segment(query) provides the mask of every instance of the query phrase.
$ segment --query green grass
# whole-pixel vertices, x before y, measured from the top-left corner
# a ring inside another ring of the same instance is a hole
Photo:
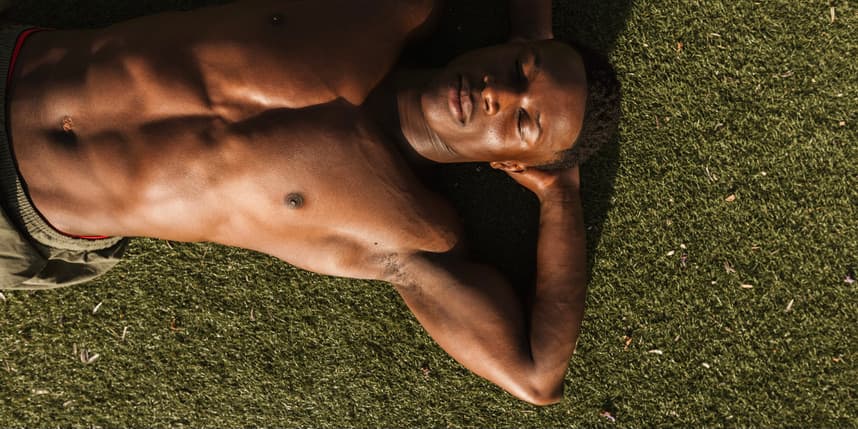
[[[842,1],[601,1],[558,1],[558,33],[609,50],[624,86],[624,114],[618,143],[586,167],[585,183],[593,269],[587,313],[577,354],[571,360],[563,403],[542,410],[519,402],[456,364],[427,337],[389,285],[322,277],[297,270],[263,255],[211,245],[135,240],[125,261],[97,283],[47,293],[6,292],[0,303],[0,426],[393,426],[858,427],[858,284],[843,281],[858,261],[858,3]],[[469,166],[453,168],[444,188],[472,221],[469,234],[484,248],[496,248],[508,238],[525,242],[532,234],[532,199],[481,168]],[[132,2],[37,0],[18,3],[10,18],[58,27],[98,25],[141,14],[204,4],[185,1]],[[505,11],[484,0],[454,6],[428,56],[437,59],[502,37]],[[93,364],[82,364],[78,355],[83,348],[101,356]],[[487,188],[495,192],[480,208],[468,205]],[[510,258],[509,245],[498,254],[482,251],[487,260]],[[617,421],[599,415],[607,409]]]

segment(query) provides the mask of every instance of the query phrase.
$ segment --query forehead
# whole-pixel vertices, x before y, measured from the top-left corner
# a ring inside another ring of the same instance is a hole
[[[538,115],[543,129],[542,144],[556,152],[569,149],[577,138],[582,126],[587,95],[586,80],[583,63],[579,54],[571,47],[563,43],[552,41],[525,44],[525,51],[530,50],[535,56],[536,68],[527,95],[523,101],[524,107]]]

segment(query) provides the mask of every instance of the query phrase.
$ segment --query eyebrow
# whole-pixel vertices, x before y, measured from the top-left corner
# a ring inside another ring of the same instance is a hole
[[[532,79],[539,75],[543,71],[541,65],[542,65],[540,52],[538,48],[531,45],[529,53],[533,56],[534,74],[531,78]],[[542,137],[544,133],[541,121],[542,116],[540,111],[536,111],[534,117],[534,121],[536,125],[537,129],[537,136],[534,142],[538,142]]]
[[[535,78],[538,74],[542,72],[542,68],[541,55],[536,47],[531,46],[525,50],[518,54],[519,60],[523,63],[525,58],[532,56],[533,60],[533,65],[532,69],[530,73],[529,79]]]

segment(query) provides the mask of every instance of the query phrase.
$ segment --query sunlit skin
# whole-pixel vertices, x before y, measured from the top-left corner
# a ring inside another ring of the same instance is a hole
[[[550,39],[550,0],[513,0],[515,42],[465,54],[442,70],[403,70],[396,63],[407,43],[427,33],[442,8],[433,0],[318,1],[247,0],[216,7],[140,18],[98,30],[40,32],[27,40],[12,76],[8,99],[11,139],[18,166],[36,208],[57,229],[75,235],[141,236],[183,241],[210,241],[264,252],[302,268],[324,274],[390,282],[436,342],[463,365],[522,399],[541,406],[561,399],[563,379],[578,336],[586,290],[586,264],[577,168],[551,174],[531,168],[551,161],[574,142],[580,130],[586,91],[581,62],[575,51]],[[448,203],[428,190],[413,171],[415,162],[489,161],[536,194],[542,205],[535,294],[527,309],[495,269],[470,262],[462,248],[459,218]]]
[[[585,77],[579,54],[567,45],[552,41],[515,42],[468,52],[431,76],[431,80],[418,90],[400,92],[400,110],[419,113],[400,115],[414,121],[405,121],[403,127],[416,150],[423,156],[437,162],[487,161],[517,163],[523,167],[547,164],[555,160],[559,152],[569,148],[580,132],[586,95]]]

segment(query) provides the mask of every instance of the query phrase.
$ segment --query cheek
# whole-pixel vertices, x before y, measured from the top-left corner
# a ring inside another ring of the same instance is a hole
[[[442,141],[461,154],[485,161],[492,161],[507,160],[512,145],[501,128],[492,124],[472,124],[470,128],[446,127],[437,132]]]
[[[428,125],[437,133],[442,132],[452,125],[446,97],[442,90],[434,88],[421,96],[421,110]]]
[[[483,127],[481,135],[481,139],[487,147],[495,149],[502,149],[509,146],[508,138],[501,127],[495,125]]]

